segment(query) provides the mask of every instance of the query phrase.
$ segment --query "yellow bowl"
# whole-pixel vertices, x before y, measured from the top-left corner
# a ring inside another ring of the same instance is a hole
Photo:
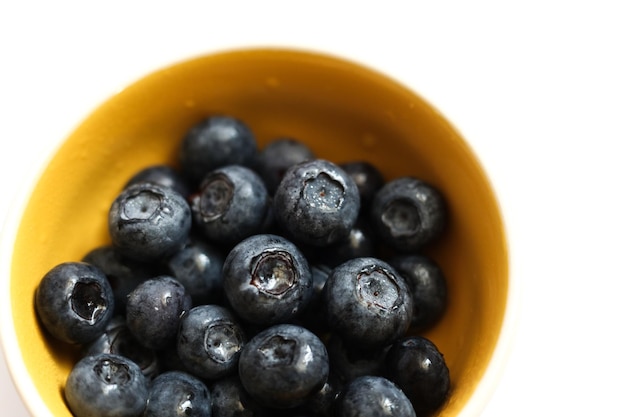
[[[277,136],[291,136],[305,141],[318,156],[338,162],[363,159],[375,163],[388,179],[410,174],[434,184],[446,195],[451,220],[445,236],[426,251],[442,266],[449,286],[449,307],[438,325],[424,334],[442,350],[450,369],[452,385],[451,397],[439,414],[443,416],[474,415],[481,409],[501,367],[501,348],[510,290],[507,244],[501,214],[490,183],[473,152],[454,127],[426,101],[388,77],[343,59],[304,51],[277,49],[234,50],[195,58],[152,73],[110,98],[86,119],[61,145],[34,187],[7,238],[3,251],[7,278],[3,340],[13,377],[28,407],[35,416],[70,416],[61,393],[76,352],[48,338],[38,325],[32,302],[34,291],[44,273],[60,262],[79,259],[91,249],[108,242],[107,213],[111,203],[127,179],[139,169],[153,163],[176,163],[177,148],[186,130],[205,116],[216,113],[237,116],[253,129],[261,146]]]

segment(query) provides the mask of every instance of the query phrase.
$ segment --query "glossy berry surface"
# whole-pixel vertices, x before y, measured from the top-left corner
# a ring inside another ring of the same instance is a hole
[[[396,341],[391,347],[387,356],[387,371],[390,379],[400,387],[413,402],[416,412],[421,416],[426,416],[438,409],[446,401],[450,387],[449,371],[442,354],[431,340],[418,336],[409,336]]]
[[[404,335],[410,324],[413,306],[408,286],[402,277],[387,263],[379,259],[366,257],[352,259],[334,268],[327,280],[324,294],[325,298],[327,319],[332,331],[341,336],[346,343],[371,348],[385,345]]]
[[[175,342],[180,319],[182,315],[192,307],[192,300],[182,284],[170,276],[160,276],[145,281],[129,294],[126,311],[126,319],[128,327],[139,343],[150,349],[164,349]]]
[[[433,241],[442,233],[446,223],[446,208],[444,198],[436,188],[418,179],[411,177],[404,177],[387,182],[375,195],[370,210],[370,217],[372,226],[381,240],[392,248],[402,252],[409,252],[419,250],[425,245]]]
[[[400,255],[390,259],[390,264],[400,273],[407,283],[410,289],[413,300],[414,308],[412,319],[412,326],[417,331],[425,329],[431,326],[439,320],[445,311],[447,303],[447,287],[445,278],[441,269],[435,261],[423,255],[408,254],[406,255]]]
[[[312,294],[312,279],[308,262],[297,247],[290,241],[280,236],[267,234],[263,234],[244,239],[232,249],[225,259],[223,270],[224,290],[230,304],[237,314],[248,322],[267,325],[289,320],[299,314],[310,301]]]
[[[317,159],[294,165],[288,169],[278,187],[274,196],[274,213],[277,223],[284,229],[286,234],[296,242],[316,246],[322,246],[329,245],[347,237],[356,222],[360,208],[360,199],[358,190],[352,178],[334,163],[321,159]]]
[[[198,193],[192,197],[191,206],[195,222],[199,229],[209,241],[230,244],[235,243],[251,235],[263,232],[270,205],[270,199],[264,184],[260,177],[255,172],[248,168],[236,165],[230,165],[211,171],[203,180]]]
[[[247,343],[242,351],[239,363],[239,374],[243,385],[247,392],[261,403],[276,408],[287,408],[294,407],[304,402],[322,388],[328,379],[329,371],[328,354],[322,341],[314,334],[303,327],[287,324],[280,324],[271,327],[259,333]]]
[[[148,395],[147,382],[139,367],[132,361],[122,356],[109,354],[103,354],[94,356],[87,356],[78,361],[74,366],[68,376],[64,390],[64,395],[70,409],[75,417],[136,417],[141,416],[145,408]]]
[[[153,381],[150,387],[145,412],[144,410],[143,417],[211,417],[211,395],[205,384],[199,379],[185,372],[174,371],[170,371],[161,374]]]
[[[66,262],[55,266],[46,273],[37,287],[35,297],[35,308],[38,316],[47,331],[55,338],[64,342],[75,344],[86,343],[95,339],[103,332],[114,313],[114,294],[104,273],[95,266],[82,262]]]
[[[400,388],[386,378],[377,376],[363,376],[353,380],[345,387],[337,401],[335,412],[335,417],[378,417],[383,416],[406,417],[415,417],[416,414],[410,401]]]
[[[217,379],[236,372],[240,354],[246,340],[245,334],[234,314],[224,307],[216,305],[200,305],[193,308],[181,318],[177,339],[177,353],[185,367],[193,374],[205,379]]]
[[[213,116],[205,119],[192,126],[183,138],[179,151],[179,162],[185,174],[192,183],[198,184],[209,171],[228,165],[238,165],[249,166],[253,164],[257,148],[256,138],[252,131],[243,121],[227,116]]]
[[[185,198],[172,189],[150,183],[138,183],[123,190],[114,201],[110,209],[108,218],[109,232],[114,246],[123,252],[125,256],[141,261],[154,261],[172,254],[181,248],[187,239],[191,228],[192,217],[190,208]]]

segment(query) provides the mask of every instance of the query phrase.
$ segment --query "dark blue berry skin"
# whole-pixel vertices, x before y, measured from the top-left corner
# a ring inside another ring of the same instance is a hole
[[[355,346],[345,344],[339,336],[332,334],[326,344],[329,356],[331,368],[341,381],[346,383],[360,376],[383,376],[385,372],[385,361],[388,348],[387,346],[381,348],[365,349]]]
[[[38,317],[45,328],[53,337],[64,342],[74,344],[82,344],[92,341],[102,333],[113,316],[115,308],[114,295],[110,285],[105,275],[99,268],[84,262],[66,262],[57,265],[48,271],[41,280],[36,290],[35,297],[35,306]]]
[[[184,197],[186,198],[190,193],[190,187],[181,173],[173,167],[166,165],[153,165],[142,169],[132,176],[123,187],[126,188],[137,183],[148,182],[163,186],[174,190]]]
[[[289,324],[280,324],[271,327],[259,333],[247,343],[242,351],[239,363],[239,373],[241,381],[247,392],[260,403],[275,408],[289,408],[297,406],[303,403],[321,389],[327,381],[329,373],[328,355],[324,344],[316,335],[303,327]]]
[[[389,344],[406,333],[410,324],[413,305],[408,286],[402,277],[388,263],[376,258],[356,258],[335,267],[327,280],[324,293],[327,318],[332,331],[341,336],[347,344],[358,345],[364,348],[380,347]]]
[[[187,244],[179,251],[167,260],[167,267],[170,275],[183,284],[191,297],[194,305],[216,303],[223,299],[222,269],[225,256],[222,252],[212,245],[197,238],[190,238]]]
[[[211,386],[212,400],[212,417],[272,417],[276,414],[268,411],[252,398],[246,391],[237,375],[223,378],[217,381]]]
[[[259,151],[256,160],[255,168],[265,183],[269,193],[273,195],[288,168],[298,163],[315,159],[314,153],[307,145],[302,142],[292,138],[276,138]]]
[[[326,382],[323,387],[303,403],[293,409],[294,413],[289,415],[299,416],[332,417],[333,407],[335,402],[343,388],[344,384],[333,372],[331,367],[331,371]]]
[[[113,244],[117,248],[126,256],[139,261],[152,261],[159,260],[176,252],[183,246],[189,235],[192,221],[191,210],[185,198],[175,191],[155,184],[142,182],[131,186],[123,190],[114,201],[109,212],[109,231]]]
[[[191,206],[195,223],[209,241],[229,244],[233,244],[249,236],[263,232],[265,227],[270,205],[270,199],[264,184],[258,174],[246,167],[235,165],[230,165],[211,171],[203,180],[198,193],[191,197]]]
[[[384,177],[377,167],[369,162],[365,161],[353,161],[340,164],[340,166],[354,181],[359,191],[362,209],[369,207],[370,204],[374,196],[385,183]]]
[[[138,285],[145,280],[155,276],[154,269],[148,264],[136,261],[123,256],[116,248],[111,245],[105,245],[94,249],[87,253],[82,259],[83,262],[89,263],[97,267],[104,272],[110,284],[114,294],[115,302],[115,314],[124,314],[128,294]]]
[[[403,276],[409,287],[412,295],[414,307],[412,322],[412,326],[415,331],[422,331],[436,323],[441,317],[445,311],[447,303],[447,291],[446,280],[442,271],[438,264],[433,260],[423,255],[407,254],[396,256],[390,259],[389,263]]]
[[[406,394],[411,399],[418,416],[428,416],[441,407],[446,400],[450,389],[449,371],[443,356],[434,343],[426,338],[418,336],[409,336],[396,341],[391,347],[387,355],[387,366],[388,378],[396,383]]]
[[[150,380],[157,376],[160,371],[160,365],[156,352],[141,345],[131,333],[126,324],[126,320],[124,316],[119,315],[113,317],[103,333],[95,340],[83,346],[82,356],[92,356],[105,353],[114,354],[126,357],[138,365],[146,378]]]
[[[192,183],[198,184],[209,171],[228,165],[237,165],[252,166],[257,152],[257,145],[255,136],[248,126],[240,120],[232,117],[216,115],[205,119],[193,126],[185,135],[179,149],[179,161],[184,173]]]
[[[371,205],[370,216],[372,226],[376,233],[383,243],[400,252],[415,252],[441,235],[446,223],[446,208],[443,196],[436,188],[418,179],[410,177],[403,177],[388,182],[377,192]]]
[[[191,373],[202,378],[214,380],[236,372],[240,354],[246,340],[245,334],[236,317],[226,308],[216,305],[201,305],[193,308],[181,318],[177,339],[177,353],[183,364]]]
[[[312,296],[312,280],[309,264],[297,247],[291,242],[283,237],[275,235],[264,234],[253,236],[242,241],[231,250],[225,260],[223,270],[224,290],[229,303],[237,314],[245,321],[256,324],[269,325],[290,320],[305,309]]]
[[[345,388],[340,395],[335,406],[335,417],[379,417],[383,416],[404,417],[417,417],[410,401],[400,388],[386,378],[378,376],[362,376],[351,381]]]
[[[359,214],[360,206],[360,199],[357,187],[351,177],[334,163],[321,159],[309,161],[297,164],[288,169],[278,187],[274,196],[274,213],[277,222],[285,231],[286,235],[298,243],[316,246],[326,246],[346,238],[355,224]]]
[[[157,351],[159,362],[161,368],[161,372],[174,371],[179,371],[184,372],[191,373],[189,369],[184,365],[178,354],[177,349],[177,343],[173,344],[173,345],[161,350]]]
[[[122,356],[110,354],[102,354],[93,356],[86,356],[76,363],[67,378],[64,393],[68,405],[74,417],[136,417],[141,416],[145,408],[148,395],[147,381],[140,369],[134,362]]]
[[[323,248],[318,253],[321,262],[333,267],[337,266],[344,262],[354,258],[365,257],[373,257],[377,255],[375,240],[369,228],[362,222],[358,222],[350,231],[347,237],[334,244]]]
[[[314,264],[310,266],[312,281],[313,288],[311,300],[309,302],[300,318],[303,324],[310,330],[319,335],[330,332],[325,313],[323,294],[325,285],[332,268],[323,264]]]
[[[129,294],[126,311],[126,318],[128,327],[136,339],[145,347],[156,350],[165,348],[175,342],[180,319],[182,315],[192,308],[192,301],[184,286],[172,277],[168,276],[160,276],[145,281]]]
[[[211,417],[211,395],[205,384],[199,379],[188,373],[176,371],[171,371],[160,374],[153,382],[150,387],[146,408],[142,417]]]

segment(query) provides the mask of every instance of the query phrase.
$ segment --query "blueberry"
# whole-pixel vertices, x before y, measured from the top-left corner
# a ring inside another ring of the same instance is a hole
[[[260,150],[257,156],[255,168],[259,173],[265,183],[269,193],[273,195],[288,168],[295,164],[310,160],[315,159],[313,151],[304,143],[295,139],[286,137],[282,137],[273,140]]]
[[[370,209],[371,224],[381,241],[398,251],[407,252],[419,250],[425,245],[433,241],[442,234],[446,221],[446,210],[444,198],[436,188],[418,179],[411,177],[403,177],[388,182],[376,193]]]
[[[123,190],[114,201],[109,212],[109,230],[114,246],[124,253],[124,255],[140,261],[155,261],[172,254],[181,248],[187,240],[191,227],[192,218],[190,208],[185,199],[174,190],[146,182],[133,185]]]
[[[438,264],[432,259],[422,255],[408,254],[404,255],[399,255],[390,259],[389,262],[403,277],[409,286],[413,299],[414,309],[412,319],[412,326],[415,331],[421,331],[437,322],[443,314],[445,310],[447,302],[447,290],[446,281],[442,271]]]
[[[223,378],[217,381],[211,386],[212,400],[212,417],[271,417],[275,415],[273,412],[269,412],[250,396],[246,391],[237,375]]]
[[[325,286],[329,276],[333,269],[327,265],[323,264],[315,264],[310,267],[312,276],[313,290],[313,294],[311,304],[315,302],[319,305],[322,301],[323,294]]]
[[[326,344],[329,356],[331,368],[336,375],[343,381],[348,382],[360,376],[382,376],[385,371],[385,360],[388,347],[362,348],[358,346],[346,345],[342,339],[335,334],[332,334]]]
[[[79,360],[74,366],[68,376],[64,391],[68,406],[75,417],[134,417],[141,416],[145,408],[148,395],[147,382],[139,367],[132,361],[122,356],[110,354],[101,354],[93,356],[87,356]]]
[[[95,339],[102,333],[113,315],[115,306],[113,292],[105,275],[98,267],[82,262],[66,262],[57,265],[48,271],[43,277],[36,290],[35,299],[35,307],[38,316],[46,330],[55,338],[68,343],[79,344],[86,343]]]
[[[183,284],[190,295],[195,305],[214,303],[222,300],[223,296],[222,271],[223,263],[225,257],[222,252],[212,245],[197,238],[191,238],[183,248],[168,259],[166,263],[169,273],[182,284]]]
[[[314,264],[310,266],[312,281],[312,296],[303,313],[301,319],[306,327],[317,334],[327,333],[329,331],[325,313],[323,295],[325,285],[329,275],[333,269],[328,266],[323,264]]]
[[[83,262],[89,263],[97,267],[104,272],[110,284],[114,294],[115,302],[115,313],[124,314],[128,294],[138,285],[142,282],[154,276],[153,268],[146,263],[140,262],[124,257],[122,253],[111,245],[105,245],[96,248],[88,252],[82,259]]]
[[[333,417],[333,407],[344,385],[338,377],[331,371],[326,382],[319,391],[314,394],[303,403],[293,409],[294,413],[293,415],[299,415],[304,416],[308,415],[318,417]]]
[[[374,196],[385,183],[384,177],[377,167],[371,163],[366,161],[353,161],[340,164],[340,166],[354,181],[358,189],[361,200],[361,204],[362,208],[369,206]]]
[[[164,275],[147,280],[141,284],[129,294],[127,303],[126,318],[128,327],[137,340],[145,347],[156,350],[165,348],[175,342],[180,319],[182,315],[192,307],[192,301],[184,286],[172,277]]]
[[[323,262],[330,266],[334,267],[344,262],[354,258],[365,257],[374,257],[377,253],[375,240],[369,228],[362,222],[358,222],[350,231],[347,237],[329,246],[322,248],[319,255]]]
[[[83,346],[82,353],[83,356],[92,356],[104,353],[114,354],[123,356],[131,360],[139,366],[143,374],[150,380],[157,376],[160,371],[160,365],[156,352],[141,345],[131,333],[127,326],[125,317],[119,315],[112,318],[105,330],[97,339]]]
[[[257,152],[257,145],[255,136],[248,126],[240,120],[232,117],[215,115],[202,120],[192,127],[185,135],[179,148],[179,161],[185,175],[194,183],[199,183],[209,171],[228,165],[237,165],[252,166]]]
[[[248,393],[260,403],[276,408],[287,408],[294,407],[303,403],[321,389],[327,381],[329,372],[328,355],[324,344],[318,337],[308,330],[299,326],[288,324],[280,324],[271,327],[259,333],[246,344],[242,350],[239,365],[239,374],[243,385]]]
[[[401,276],[387,263],[378,258],[354,258],[334,268],[326,282],[325,293],[326,312],[331,330],[340,335],[349,344],[360,345],[366,349],[385,345],[404,335],[410,324],[413,305],[407,284]]]
[[[160,374],[153,382],[150,388],[147,402],[143,417],[211,417],[211,395],[205,384],[197,378],[187,373],[176,371],[171,371]]]
[[[236,372],[240,354],[245,342],[245,335],[235,316],[226,308],[216,305],[201,305],[193,308],[181,318],[177,339],[177,352],[182,362],[193,374],[206,379],[216,379]]]
[[[310,269],[307,261],[299,250],[293,243],[281,236],[267,234],[251,236],[240,242],[230,251],[225,260],[223,270],[224,290],[229,303],[238,315],[248,322],[260,324],[273,324],[291,319],[299,314],[310,301],[312,293],[312,279]]]
[[[409,336],[396,341],[391,347],[388,353],[386,362],[388,367],[389,378],[401,388],[411,400],[418,415],[423,416],[429,415],[443,405],[447,398],[450,387],[449,371],[443,356],[434,343],[428,339],[418,336]]]
[[[351,381],[345,388],[340,395],[335,406],[335,417],[378,417],[382,416],[405,417],[415,417],[416,414],[410,401],[400,388],[386,378],[378,376],[362,376]]]
[[[163,349],[156,351],[161,369],[162,372],[173,371],[179,371],[183,372],[192,373],[184,364],[180,358],[177,351],[177,345],[176,343]]]
[[[274,213],[277,223],[284,229],[287,236],[297,242],[318,246],[325,246],[346,238],[355,224],[359,214],[360,202],[358,190],[352,178],[334,163],[321,159],[316,159],[311,161],[296,164],[287,170],[274,195]]]
[[[203,179],[199,192],[192,197],[191,204],[194,219],[198,227],[210,241],[232,244],[254,234],[263,232],[270,205],[270,199],[262,180],[255,172],[248,168],[236,165],[230,165],[213,170]]]
[[[168,165],[151,165],[135,173],[127,182],[123,188],[126,188],[137,183],[145,182],[149,182],[169,188],[173,189],[185,198],[190,194],[190,187],[180,172],[174,168]]]

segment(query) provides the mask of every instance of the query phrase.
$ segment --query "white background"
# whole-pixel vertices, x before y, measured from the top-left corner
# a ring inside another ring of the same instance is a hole
[[[626,415],[623,400],[626,368],[625,315],[626,246],[625,157],[622,144],[626,141],[626,14],[616,1],[422,2],[307,2],[251,1],[157,2],[153,1],[103,2],[34,1],[0,2],[0,215],[4,218],[12,198],[31,180],[54,147],[99,103],[132,81],[160,67],[196,55],[235,46],[296,46],[339,54],[377,68],[413,88],[443,112],[456,125],[479,156],[499,196],[508,229],[514,278],[522,292],[517,338],[499,387],[484,413],[485,417],[540,415]],[[0,368],[0,414],[18,417],[27,416],[3,364]]]

